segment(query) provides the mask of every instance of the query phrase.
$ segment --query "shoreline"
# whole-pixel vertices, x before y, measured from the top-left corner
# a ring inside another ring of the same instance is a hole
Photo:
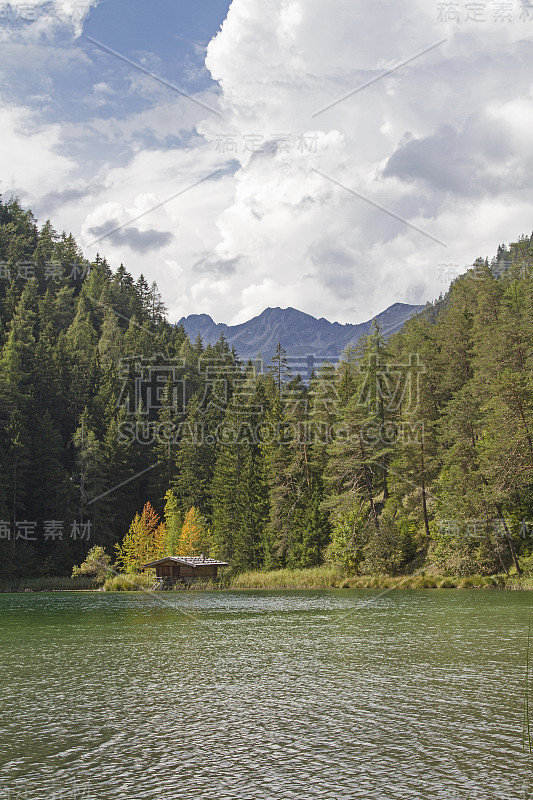
[[[421,574],[396,576],[376,575],[343,576],[328,568],[312,568],[307,570],[280,570],[269,572],[259,572],[245,573],[237,576],[227,583],[211,584],[202,584],[185,589],[166,590],[173,593],[187,591],[235,591],[308,590],[353,589],[368,590],[388,590],[475,589],[513,591],[533,591],[533,576],[501,575],[442,576]],[[82,593],[151,592],[132,576],[118,587],[111,585],[105,587],[96,585],[79,587],[68,586],[69,579],[57,580],[55,586],[45,585],[48,581],[23,579],[18,586],[16,581],[4,589],[0,584],[0,594],[16,594],[68,592]]]
[[[232,589],[293,589],[297,588],[308,589],[331,588],[352,589],[468,589],[533,590],[533,575],[527,574],[522,576],[501,574],[485,575],[476,574],[464,576],[436,575],[423,572],[405,575],[392,576],[383,574],[348,575],[331,567],[324,566],[302,570],[276,570],[269,572],[260,571],[244,573],[235,577],[231,583]]]

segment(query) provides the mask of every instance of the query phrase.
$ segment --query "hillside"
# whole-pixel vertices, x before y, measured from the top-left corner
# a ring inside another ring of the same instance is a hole
[[[72,236],[57,233],[48,221],[39,228],[32,214],[14,200],[0,206],[0,388],[0,578],[63,577],[82,561],[93,544],[105,549],[120,569],[132,574],[160,555],[206,554],[231,564],[234,572],[314,568],[326,563],[353,577],[358,573],[396,576],[420,570],[447,578],[474,575],[478,586],[485,575],[533,569],[533,238],[521,237],[489,261],[482,259],[453,283],[447,295],[407,321],[398,334],[383,338],[416,308],[396,305],[379,316],[382,326],[341,358],[336,368],[323,366],[310,382],[286,376],[281,352],[277,369],[259,372],[241,362],[248,346],[266,353],[280,340],[295,360],[310,352],[330,359],[369,327],[334,324],[291,309],[270,309],[226,336],[207,316],[199,321],[215,326],[216,345],[191,342],[182,326],[169,323],[157,285],[133,277],[122,264],[114,271],[102,256],[87,262]]]
[[[233,326],[215,322],[208,314],[192,314],[179,320],[189,338],[193,340],[200,334],[205,344],[215,344],[222,332],[242,359],[255,358],[259,353],[267,363],[273,357],[278,341],[286,351],[290,360],[306,363],[306,357],[312,355],[317,363],[325,360],[336,361],[347,346],[354,343],[371,329],[372,319],[358,324],[344,324],[328,321],[323,317],[319,319],[291,307],[284,309],[278,307],[265,309],[260,315],[244,323]],[[425,307],[396,303],[374,318],[380,322],[384,336],[388,337],[402,328],[406,320]]]

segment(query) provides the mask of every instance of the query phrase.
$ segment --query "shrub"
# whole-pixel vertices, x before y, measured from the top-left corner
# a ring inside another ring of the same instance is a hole
[[[110,568],[111,557],[105,551],[103,547],[95,545],[89,551],[84,562],[79,566],[74,566],[72,572],[72,578],[84,576],[93,576],[98,583],[101,583],[112,574]]]
[[[461,578],[458,584],[458,588],[466,589],[467,588],[477,588],[483,585],[483,577],[479,575],[473,575]]]
[[[526,556],[520,557],[520,565],[525,575],[533,575],[533,553]]]
[[[141,574],[119,574],[108,578],[104,584],[104,591],[112,591],[116,592],[127,591],[147,591],[154,585],[154,577],[145,573]]]
[[[432,541],[428,555],[431,562],[439,573],[448,576],[469,577],[475,574],[490,575],[496,572],[501,566],[498,554],[498,544],[492,540],[489,531],[481,532],[477,540],[472,537],[465,538],[459,533],[443,533],[439,531],[437,523],[433,523],[431,533]]]
[[[353,511],[341,514],[335,518],[331,534],[331,540],[325,551],[326,562],[337,566],[349,574],[357,573],[364,558],[364,545],[368,537],[366,521],[357,513]]]
[[[373,531],[367,548],[364,566],[369,573],[384,573],[390,575],[399,575],[408,562],[412,560],[416,553],[415,531],[411,522],[405,517],[397,517],[385,510],[380,519],[379,531]]]

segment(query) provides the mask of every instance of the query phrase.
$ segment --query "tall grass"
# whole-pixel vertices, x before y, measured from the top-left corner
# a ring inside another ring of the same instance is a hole
[[[533,590],[533,575],[524,575],[518,576],[513,574],[506,582],[506,588],[520,590]]]
[[[234,578],[229,586],[233,589],[285,589],[300,588],[305,589],[338,587],[343,577],[339,569],[325,565],[312,568],[298,570],[282,569],[270,571],[259,571],[242,573]]]
[[[491,589],[504,587],[504,577],[498,575],[492,576],[450,577],[420,574],[405,576],[369,575],[344,576],[341,570],[330,565],[300,570],[283,569],[270,571],[245,572],[235,577],[230,584],[230,589],[285,589],[298,588],[302,589],[337,588],[368,589],[421,589],[482,588]]]
[[[245,589],[310,589],[333,588],[375,589],[488,588],[533,589],[533,577],[522,577],[518,582],[515,576],[510,580],[501,575],[487,576],[451,577],[428,575],[389,576],[385,575],[365,575],[347,576],[338,568],[328,565],[298,570],[282,569],[270,571],[250,571],[216,583],[198,581],[187,587],[176,583],[175,591],[187,588],[194,590]],[[39,577],[33,578],[0,578],[0,592],[96,590],[100,587],[94,578],[84,577]],[[117,575],[107,579],[103,587],[105,591],[146,591],[153,587],[155,580],[154,576],[143,574]]]
[[[177,583],[172,587],[172,591],[181,591],[185,590],[194,591],[215,591],[226,590],[230,588],[229,582],[222,580],[217,580],[217,581],[197,579],[189,584],[185,585]]]
[[[152,589],[156,583],[156,579],[153,575],[142,573],[134,574],[117,574],[108,578],[105,582],[103,587],[104,591],[113,592],[138,591],[148,591]],[[165,586],[165,591],[202,590],[219,590],[222,588],[228,588],[228,584],[219,581],[215,582],[209,580],[205,581],[197,580],[188,584],[177,582],[170,588]]]
[[[147,591],[154,585],[155,579],[152,575],[141,573],[139,574],[117,574],[107,579],[104,584],[104,591],[114,592],[129,591]]]
[[[94,578],[84,577],[71,578],[69,577],[44,577],[22,578],[13,577],[0,579],[0,592],[4,593],[27,592],[33,591],[40,592],[83,590],[93,590],[98,588],[98,584]]]

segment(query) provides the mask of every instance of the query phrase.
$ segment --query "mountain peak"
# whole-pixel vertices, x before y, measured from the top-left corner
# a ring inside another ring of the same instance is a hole
[[[292,307],[283,308],[279,307],[268,307],[258,316],[260,317],[269,316],[280,317],[282,316],[286,318],[291,316],[295,316],[306,315],[302,312],[297,310]]]
[[[216,324],[210,315],[202,313],[200,314],[192,314],[187,317],[183,317],[179,324],[185,321],[185,320],[198,322],[196,323],[201,324]]]
[[[289,358],[297,360],[313,355],[317,363],[326,360],[335,361],[347,346],[353,344],[370,330],[373,319],[382,320],[385,336],[390,335],[400,329],[409,317],[421,310],[424,306],[416,306],[400,303],[396,303],[366,322],[357,324],[342,324],[329,321],[323,317],[318,319],[295,308],[268,307],[260,314],[247,322],[232,326],[214,322],[208,314],[193,314],[180,320],[188,335],[193,341],[199,332],[204,342],[214,344],[223,331],[231,348],[232,345],[241,359],[255,358],[260,352],[265,361],[270,361],[279,342],[285,350]]]

